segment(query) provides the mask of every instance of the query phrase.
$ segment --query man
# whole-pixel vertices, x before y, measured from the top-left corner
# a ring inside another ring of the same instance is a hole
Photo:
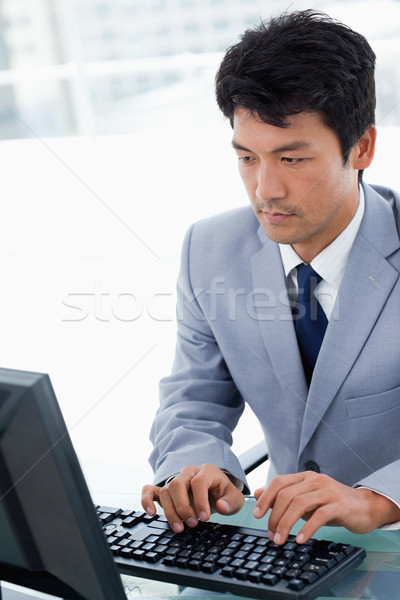
[[[323,524],[342,525],[357,534],[400,521],[400,292],[399,195],[386,188],[362,184],[362,175],[373,159],[376,135],[375,125],[374,53],[363,36],[319,13],[305,11],[288,14],[246,32],[238,43],[227,51],[216,77],[217,101],[233,127],[233,145],[251,205],[195,224],[189,231],[184,244],[178,288],[178,341],[172,374],[161,382],[161,403],[152,430],[154,449],[151,458],[157,484],[143,487],[142,504],[149,514],[155,514],[155,500],[161,504],[173,529],[178,532],[208,519],[213,510],[229,515],[241,509],[246,482],[238,461],[231,451],[231,434],[247,402],[264,430],[271,463],[267,487],[255,491],[255,517],[262,517],[270,507],[269,538],[282,545],[298,518],[306,519],[296,539],[305,543]]]

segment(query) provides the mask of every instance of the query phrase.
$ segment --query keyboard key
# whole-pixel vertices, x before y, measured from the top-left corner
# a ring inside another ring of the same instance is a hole
[[[325,566],[329,569],[333,568],[337,563],[336,559],[329,557],[325,557],[317,556],[313,558],[313,562],[317,564],[321,564]]]
[[[266,555],[260,559],[260,563],[265,564],[271,564],[274,562],[275,558],[274,556],[270,555]]]
[[[273,568],[272,564],[260,564],[257,569],[260,572],[264,574],[270,572]]]
[[[311,558],[309,554],[305,554],[299,558],[296,558],[290,562],[290,566],[293,568],[301,568],[311,560]]]
[[[129,516],[122,521],[121,524],[123,527],[128,528],[132,527],[137,524],[138,520],[137,518],[133,516]]]
[[[247,560],[254,560],[258,562],[260,561],[261,557],[261,555],[259,553],[253,552],[247,556]]]
[[[211,554],[207,554],[204,559],[204,562],[215,562],[217,559],[217,555]]]
[[[122,509],[114,507],[105,506],[101,506],[97,508],[97,512],[101,514],[102,513],[108,513],[112,515],[113,515],[114,518],[118,516],[122,513]]]
[[[299,546],[295,543],[291,542],[286,542],[283,547],[283,550],[286,551],[296,551],[298,547]]]
[[[165,515],[158,515],[158,522],[168,522],[167,517],[166,519]]]
[[[221,575],[223,575],[225,577],[234,577],[235,572],[235,568],[230,566],[225,566],[221,571]]]
[[[260,571],[250,571],[248,577],[249,581],[256,583],[260,583],[263,575]]]
[[[159,541],[159,536],[152,534],[145,538],[146,543],[154,543]]]
[[[239,560],[243,559],[247,557],[248,552],[240,550],[234,554],[234,558]]]
[[[244,566],[245,568],[249,570],[253,570],[257,569],[257,567],[259,563],[256,561],[247,561]]]
[[[187,568],[189,561],[189,559],[184,557],[181,557],[176,559],[176,566],[182,568]]]
[[[147,551],[151,551],[155,548],[155,544],[153,543],[145,543],[142,547],[143,550]]]
[[[119,539],[114,536],[111,536],[107,538],[107,542],[109,545],[110,546],[114,544]]]
[[[291,579],[288,583],[288,588],[297,591],[301,591],[305,586],[305,582],[299,579],[295,578],[293,579]]]
[[[129,532],[128,532],[125,530],[120,530],[114,533],[114,537],[119,538],[117,539],[122,539],[129,536]]]
[[[270,542],[269,538],[259,538],[257,542],[257,546],[263,547],[265,548]]]
[[[262,580],[263,583],[272,586],[278,583],[279,579],[277,575],[270,573],[263,575]]]
[[[135,512],[132,510],[123,510],[119,515],[121,519],[123,519],[132,516],[132,514]]]
[[[349,555],[354,552],[355,548],[353,546],[345,544],[336,544],[331,547],[330,550],[338,550],[343,552],[347,555]]]
[[[244,542],[249,544],[254,542],[258,539],[257,538],[256,536],[247,536],[244,540]]]
[[[222,557],[223,556],[232,556],[235,552],[236,549],[230,548],[226,548],[220,553]]]
[[[114,519],[114,516],[111,514],[107,513],[103,513],[98,516],[98,517],[100,521],[103,525],[108,523]]]
[[[235,571],[235,577],[238,579],[242,580],[246,580],[248,576],[249,572],[247,569],[243,568],[240,568]]]
[[[287,568],[285,567],[279,566],[281,567],[273,567],[271,571],[271,573],[276,575],[281,578],[286,574],[287,570]]]
[[[290,560],[285,558],[278,558],[273,562],[274,566],[279,567],[286,567],[290,562]]]
[[[149,523],[148,522],[149,527],[154,528],[156,528],[164,530],[169,530],[171,529],[168,523],[169,522],[166,522],[158,520],[154,521],[154,520]]]
[[[243,566],[245,562],[245,560],[241,559],[234,559],[230,564],[231,566],[235,568],[239,568]]]
[[[231,563],[232,559],[231,557],[221,557],[221,558],[217,560],[217,565],[221,567],[223,567],[228,565]]]
[[[314,572],[303,572],[300,576],[299,578],[303,581],[304,581],[308,584],[310,584],[314,582],[318,579],[318,574]]]
[[[154,563],[160,560],[161,556],[160,554],[153,551],[149,551],[144,554],[144,560],[148,562]]]
[[[241,546],[240,550],[247,553],[252,552],[255,546],[252,544],[246,543]]]
[[[328,570],[326,566],[313,563],[309,563],[303,568],[304,572],[308,572],[307,571],[316,573],[319,577],[323,574]]]
[[[204,562],[201,568],[202,571],[211,574],[215,572],[218,568],[215,564],[214,562]]]
[[[133,549],[140,549],[143,544],[143,542],[141,541],[131,541],[131,538],[129,538],[130,542],[130,547]]]
[[[291,568],[286,572],[285,577],[285,579],[291,579],[298,578],[302,572],[301,569],[297,569]]]

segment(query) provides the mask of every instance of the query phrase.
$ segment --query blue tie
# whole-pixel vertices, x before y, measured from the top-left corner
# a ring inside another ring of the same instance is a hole
[[[303,263],[297,267],[298,291],[297,302],[293,311],[293,315],[296,333],[303,364],[304,370],[308,384],[310,384],[313,371],[324,335],[327,325],[327,318],[321,306],[314,295],[314,290],[322,278],[314,270],[310,265]]]

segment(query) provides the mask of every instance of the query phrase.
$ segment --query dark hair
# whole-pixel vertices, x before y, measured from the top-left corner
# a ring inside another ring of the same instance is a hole
[[[337,134],[342,149],[344,164],[348,159],[351,149],[375,120],[375,89],[374,76],[375,54],[365,38],[345,25],[320,12],[307,10],[286,13],[245,31],[239,42],[228,49],[216,75],[216,94],[219,107],[232,124],[235,108],[244,108],[263,122],[280,127],[288,126],[287,118],[291,115],[305,111],[318,112],[324,123]],[[363,176],[360,170],[359,179]]]

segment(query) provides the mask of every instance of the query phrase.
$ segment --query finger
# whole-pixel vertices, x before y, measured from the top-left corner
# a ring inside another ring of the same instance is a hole
[[[268,523],[269,530],[275,533],[281,520],[288,510],[293,510],[293,506],[296,510],[296,514],[304,508],[304,512],[300,513],[298,519],[303,515],[306,509],[305,495],[310,492],[310,482],[306,481],[302,481],[302,482],[290,485],[279,490],[275,497]]]
[[[177,512],[173,501],[169,493],[168,488],[170,484],[160,489],[160,502],[164,511],[164,513],[167,519],[169,524],[175,533],[181,533],[184,529],[184,524],[182,520]]]
[[[240,511],[243,506],[245,500],[243,495],[231,482],[227,493],[225,494],[215,502],[216,506],[218,512],[227,515],[231,515],[235,514]]]
[[[283,489],[304,479],[304,473],[298,473],[294,474],[275,477],[267,488],[260,488],[255,491],[254,496],[257,501],[253,514],[256,518],[261,518],[266,514],[269,509],[273,507],[278,493]]]
[[[264,486],[263,488],[259,488],[254,491],[254,497],[257,501],[259,499],[262,493],[264,493],[264,492],[266,488]]]
[[[198,518],[193,506],[192,481],[200,468],[185,467],[178,476],[171,481],[166,487],[170,498],[174,506],[175,512],[183,522],[185,522],[190,527],[195,527],[198,523]]]
[[[143,508],[150,516],[154,516],[157,511],[154,501],[159,501],[159,492],[160,488],[158,486],[150,485],[145,485],[142,490],[141,503]]]
[[[196,513],[201,521],[206,521],[214,510],[223,514],[234,514],[240,510],[244,503],[244,498],[240,491],[236,488],[227,475],[218,468],[212,465],[203,465],[191,483]]]
[[[210,518],[212,510],[209,499],[210,489],[215,482],[215,478],[219,471],[223,476],[223,473],[218,470],[220,469],[215,470],[209,466],[202,466],[197,474],[195,475],[191,481],[191,487],[194,509],[198,519],[204,522]]]
[[[296,537],[296,540],[299,544],[307,542],[317,531],[321,527],[332,521],[337,517],[338,513],[337,507],[335,503],[331,504],[326,504],[317,508],[305,524],[298,533]]]
[[[253,511],[253,516],[256,518],[262,518],[267,512],[271,507],[270,503],[271,501],[271,495],[267,492],[266,488],[260,488],[254,492],[254,498],[258,501]],[[268,498],[267,496],[268,493]]]
[[[273,535],[273,541],[277,544],[284,544],[292,528],[297,521],[307,513],[312,513],[326,504],[327,499],[324,493],[321,495],[320,491],[313,491],[306,493],[300,493],[295,495],[278,521],[274,514],[275,506],[272,510],[268,528]],[[272,517],[274,520],[270,523]]]

